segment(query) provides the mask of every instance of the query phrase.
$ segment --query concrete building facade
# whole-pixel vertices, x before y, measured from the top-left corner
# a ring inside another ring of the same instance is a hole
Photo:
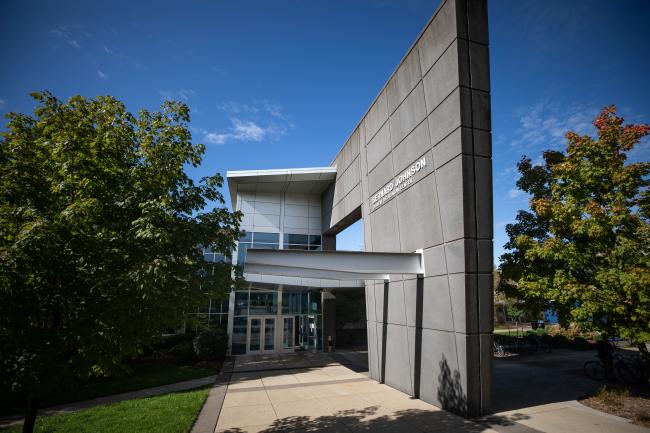
[[[493,298],[491,132],[489,61],[486,0],[444,0],[355,128],[332,162],[332,175],[315,190],[301,192],[311,194],[301,210],[289,216],[286,201],[283,207],[276,203],[275,214],[246,210],[246,201],[238,188],[234,191],[238,206],[246,215],[244,221],[255,229],[285,224],[321,235],[323,250],[335,249],[335,235],[361,217],[364,223],[364,247],[367,252],[410,253],[423,250],[425,275],[391,274],[389,281],[365,280],[369,361],[371,377],[428,402],[467,416],[488,413],[491,399]],[[255,180],[254,193],[263,195],[285,181],[284,193],[307,186],[283,171],[276,180],[269,172]],[[254,172],[246,172],[241,177],[255,177]],[[229,183],[237,176],[228,175]]]

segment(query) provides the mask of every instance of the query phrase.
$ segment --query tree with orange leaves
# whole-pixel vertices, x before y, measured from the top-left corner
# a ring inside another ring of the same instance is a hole
[[[530,195],[530,210],[519,210],[516,222],[505,227],[510,240],[505,245],[507,252],[501,256],[501,279],[499,290],[522,300],[533,307],[542,308],[554,303],[563,324],[577,323],[584,327],[631,339],[646,359],[650,359],[646,346],[650,338],[650,161],[629,163],[628,154],[650,130],[647,124],[624,124],[624,119],[617,115],[615,106],[608,106],[593,121],[598,137],[567,132],[567,151],[547,151],[543,153],[544,165],[535,165],[525,156],[518,164],[520,176],[516,186]]]

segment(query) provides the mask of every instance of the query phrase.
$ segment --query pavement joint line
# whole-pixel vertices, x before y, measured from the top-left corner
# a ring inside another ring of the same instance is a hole
[[[236,388],[230,388],[228,392],[234,393],[247,392],[258,391],[266,389],[276,390],[277,389],[287,389],[303,387],[337,384],[360,382],[373,382],[374,380],[367,378],[357,378],[355,379],[351,379],[328,381],[298,383],[294,384],[273,385],[258,387]]]

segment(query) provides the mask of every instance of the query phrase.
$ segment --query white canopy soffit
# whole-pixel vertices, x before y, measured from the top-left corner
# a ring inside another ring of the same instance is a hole
[[[389,280],[389,274],[409,274],[424,275],[424,265],[422,252],[408,253],[397,253],[342,251],[313,251],[291,250],[274,250],[249,248],[247,252],[244,267],[245,273],[255,273],[280,276],[329,279],[336,280]]]

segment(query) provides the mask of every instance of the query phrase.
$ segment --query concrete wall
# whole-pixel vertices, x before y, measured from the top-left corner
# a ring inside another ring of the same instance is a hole
[[[320,235],[322,227],[321,219],[322,215],[320,195],[289,192],[243,191],[237,194],[237,209],[244,213],[240,229],[251,232],[287,233]]]
[[[426,277],[392,275],[389,283],[368,281],[366,288],[370,373],[372,377],[423,400],[467,416],[489,412],[492,382],[492,191],[487,9],[486,0],[444,0],[441,5],[357,126],[333,162],[337,169],[337,183],[323,197],[323,233],[335,234],[361,215],[364,221],[365,251],[411,251],[424,249]]]

